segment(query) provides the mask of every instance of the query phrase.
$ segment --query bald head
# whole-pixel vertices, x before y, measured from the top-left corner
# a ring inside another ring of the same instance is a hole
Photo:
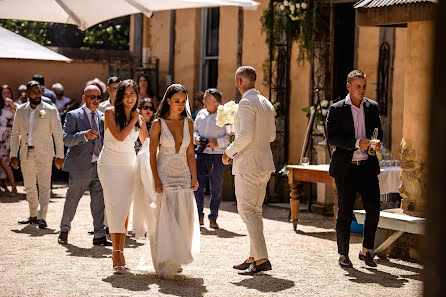
[[[101,91],[100,90],[97,86],[94,85],[90,85],[85,87],[84,92],[83,99],[87,108],[91,110],[93,112],[95,112],[99,105],[102,99]]]
[[[101,92],[99,88],[95,85],[89,85],[85,87],[84,90],[84,95],[86,95],[88,93],[98,91],[100,95]]]

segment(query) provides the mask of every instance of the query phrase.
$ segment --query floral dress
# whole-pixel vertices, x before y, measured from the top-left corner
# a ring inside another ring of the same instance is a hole
[[[14,117],[14,113],[9,106],[5,106],[4,108],[0,110],[0,157],[2,158],[9,163],[10,147],[10,141],[11,133]]]

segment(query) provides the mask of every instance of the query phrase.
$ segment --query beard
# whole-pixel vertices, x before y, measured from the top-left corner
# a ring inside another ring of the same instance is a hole
[[[29,100],[31,104],[35,105],[39,105],[41,101],[41,98],[39,97],[33,98],[29,97]]]

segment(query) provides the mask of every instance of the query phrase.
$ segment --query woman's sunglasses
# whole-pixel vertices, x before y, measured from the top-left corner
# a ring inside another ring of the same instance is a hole
[[[156,112],[156,109],[154,107],[145,105],[141,107],[143,108],[141,109],[145,110],[149,110],[153,112]]]

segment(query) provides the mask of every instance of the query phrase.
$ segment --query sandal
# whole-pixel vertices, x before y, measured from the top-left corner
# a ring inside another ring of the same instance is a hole
[[[126,266],[128,265],[115,265],[117,266],[113,266],[113,272],[116,274],[121,274],[129,270],[130,269]],[[117,252],[122,253],[124,252],[121,250],[113,250],[113,252]]]

